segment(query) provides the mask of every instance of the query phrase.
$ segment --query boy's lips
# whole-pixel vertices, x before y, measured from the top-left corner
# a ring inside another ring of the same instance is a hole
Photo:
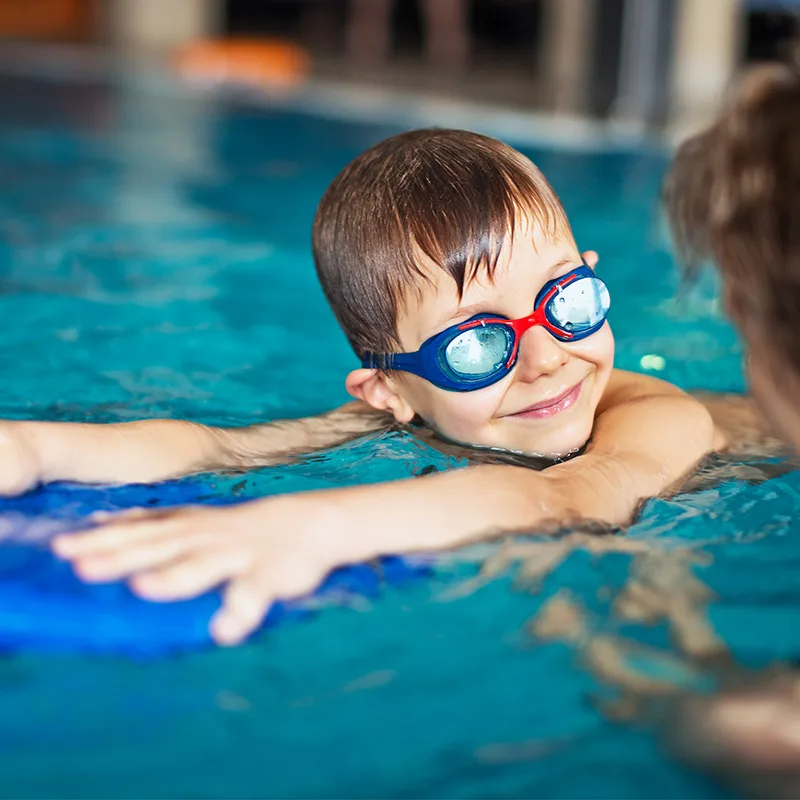
[[[507,416],[513,418],[541,419],[556,415],[570,408],[578,400],[583,382],[582,380],[571,388],[552,398],[538,402],[515,413]]]

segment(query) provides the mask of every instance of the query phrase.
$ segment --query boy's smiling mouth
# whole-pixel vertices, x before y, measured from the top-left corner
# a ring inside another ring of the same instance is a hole
[[[577,401],[580,396],[583,380],[577,383],[577,384],[554,397],[540,401],[525,408],[520,411],[506,416],[510,418],[535,419],[541,419],[550,417],[558,414],[572,407]]]

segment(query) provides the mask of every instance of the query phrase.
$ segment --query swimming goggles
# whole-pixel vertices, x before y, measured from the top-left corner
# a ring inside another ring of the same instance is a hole
[[[394,354],[364,354],[362,367],[404,371],[420,376],[442,389],[463,392],[485,388],[503,379],[516,365],[521,336],[532,327],[540,324],[556,339],[563,342],[579,341],[598,331],[604,324],[610,308],[610,296],[606,285],[585,263],[557,279],[547,282],[536,297],[532,314],[517,320],[511,320],[497,315],[479,314],[464,322],[452,326],[426,340],[417,352]]]

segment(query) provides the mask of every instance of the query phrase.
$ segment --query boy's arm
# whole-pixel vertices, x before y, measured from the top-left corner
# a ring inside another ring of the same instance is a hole
[[[327,517],[334,517],[332,528],[341,530],[341,547],[347,550],[347,561],[368,559],[383,553],[401,553],[448,548],[510,531],[547,532],[590,521],[620,527],[630,522],[643,501],[680,485],[706,455],[725,444],[705,407],[673,386],[654,379],[631,376],[606,396],[596,422],[593,438],[585,454],[539,472],[512,466],[480,466],[418,479],[412,484],[399,482],[320,493],[320,501],[327,494]],[[372,531],[345,524],[345,520],[358,514],[381,521]]]
[[[618,526],[629,522],[643,499],[657,495],[680,481],[715,445],[715,430],[707,410],[669,385],[648,381],[622,381],[598,416],[594,439],[586,454],[540,473],[513,466],[480,466],[404,481],[267,498],[230,508],[186,508],[167,513],[127,515],[95,531],[56,539],[55,551],[75,562],[77,570],[86,580],[112,580],[134,575],[131,586],[139,595],[162,600],[189,597],[227,581],[223,607],[211,624],[214,635],[219,642],[235,643],[257,626],[272,601],[309,592],[332,568],[389,553],[405,553],[449,548],[510,531],[556,530],[588,519]]]
[[[390,427],[391,418],[383,412],[377,412],[360,402],[354,402],[320,416],[240,428],[217,428],[184,421],[158,419],[116,424],[91,424],[29,421],[0,423],[0,494],[16,494],[42,482],[65,480],[90,483],[117,483],[152,482],[210,470],[246,468],[280,463],[295,456],[333,447],[364,434]]]

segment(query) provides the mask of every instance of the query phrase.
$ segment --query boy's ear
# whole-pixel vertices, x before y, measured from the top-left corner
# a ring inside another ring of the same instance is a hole
[[[350,372],[346,379],[345,385],[349,394],[376,409],[390,411],[399,423],[408,423],[413,419],[416,413],[409,403],[395,391],[385,374],[376,369],[361,368]]]
[[[597,252],[592,250],[584,251],[581,255],[583,259],[590,268],[594,269],[599,261],[599,256]]]

